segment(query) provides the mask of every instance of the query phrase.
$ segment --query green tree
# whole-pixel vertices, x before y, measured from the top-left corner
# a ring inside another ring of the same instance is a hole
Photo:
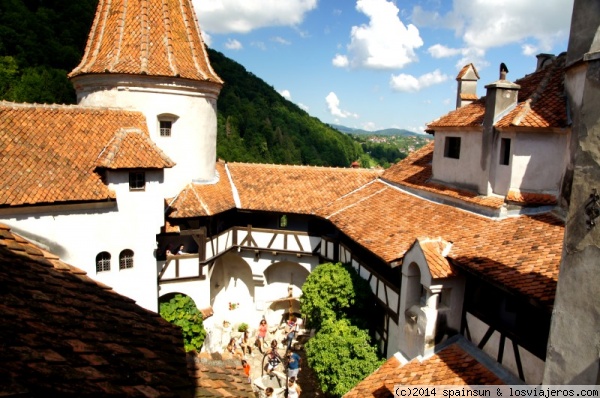
[[[319,330],[324,322],[328,320],[335,320],[341,312],[354,304],[355,293],[353,289],[352,277],[347,268],[340,263],[325,263],[317,266],[311,274],[309,274],[302,288],[302,295],[300,298],[300,306],[301,312],[307,316],[309,325]]]
[[[169,322],[181,327],[182,331],[185,351],[190,351],[194,350],[199,351],[201,348],[205,338],[206,332],[203,326],[203,318],[192,299],[188,296],[177,294],[171,300],[160,304],[160,315]]]
[[[370,337],[366,331],[352,325],[345,319],[339,320],[327,320],[320,331],[306,343],[305,348],[307,356],[308,364],[315,373],[324,392],[340,397],[384,363],[378,356],[374,347],[370,345]]]

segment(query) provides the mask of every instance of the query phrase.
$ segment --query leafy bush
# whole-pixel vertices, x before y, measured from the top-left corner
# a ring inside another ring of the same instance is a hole
[[[350,317],[356,323],[365,324],[359,319],[367,314],[364,307],[374,302],[371,298],[372,294],[367,282],[359,276],[351,266],[338,263],[325,263],[316,267],[314,271],[308,276],[302,288],[303,293],[300,299],[301,312],[306,315],[308,325],[319,330],[324,321]]]
[[[247,331],[249,326],[248,325],[247,323],[241,323],[238,327],[238,332],[243,332]]]
[[[329,320],[325,321],[321,330],[311,339],[306,343],[305,348],[307,356],[308,364],[314,371],[324,392],[341,397],[358,383],[384,363],[379,359],[374,347],[370,345],[370,337],[366,331],[350,324],[347,319]]]
[[[203,326],[202,315],[195,305],[192,299],[188,296],[177,294],[170,300],[160,304],[160,315],[169,322],[181,327],[182,331],[185,351],[190,351],[194,350],[199,351],[201,348],[205,338],[206,332]]]

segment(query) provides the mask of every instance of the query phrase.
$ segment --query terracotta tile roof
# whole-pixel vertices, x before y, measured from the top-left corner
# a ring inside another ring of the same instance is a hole
[[[377,370],[362,381],[345,395],[344,398],[363,397],[386,398],[393,396],[393,385],[494,385],[505,384],[494,373],[455,343],[445,348],[427,359],[420,361],[416,358],[403,366],[394,355],[389,359]]]
[[[0,323],[0,391],[2,395],[82,397],[91,396],[158,397],[192,396],[194,383],[187,373],[186,357],[183,349],[180,331],[154,313],[137,306],[134,301],[118,294],[87,277],[83,271],[60,261],[56,256],[43,250],[12,232],[7,226],[0,224]]]
[[[478,98],[477,94],[461,93],[460,96],[461,99],[464,100],[477,100]]]
[[[70,73],[70,77],[86,74],[114,73],[177,77],[215,83],[219,85],[223,83],[210,65],[195,12],[191,0],[176,1],[172,0],[159,1],[137,0],[101,0],[98,5],[95,17],[81,63]]]
[[[75,106],[18,104],[0,101],[0,207],[34,204],[49,204],[76,201],[95,201],[115,198],[115,193],[109,189],[95,169],[104,162],[111,167],[169,167],[173,163],[143,136],[148,137],[145,117],[139,112],[100,108],[86,108]],[[124,134],[122,129],[136,129],[143,134]],[[138,151],[136,145],[142,145],[147,151]],[[115,139],[119,134],[124,138],[120,141]]]
[[[499,128],[513,126],[533,128],[565,128],[568,124],[566,109],[566,100],[563,83],[566,54],[561,54],[546,68],[542,69],[515,81],[520,87],[518,95],[518,103],[516,108],[496,122],[495,126]],[[428,124],[427,131],[442,127],[482,127],[485,110],[485,96],[473,103],[457,109]]]
[[[514,189],[510,189],[505,200],[523,205],[557,205],[557,199],[556,195],[551,194],[537,193],[533,193],[521,191]]]
[[[418,189],[458,199],[470,203],[489,208],[497,209],[503,206],[505,198],[496,196],[487,196],[479,195],[475,192],[465,190],[451,187],[429,181],[432,176],[432,164],[434,143],[433,141],[418,150],[413,152],[406,158],[387,169],[381,176],[383,180],[406,187]]]
[[[452,244],[440,238],[435,239],[425,238],[418,238],[416,243],[419,244],[423,252],[433,278],[446,278],[457,274],[457,270],[452,266],[446,257],[448,255],[444,252],[451,248]]]
[[[467,72],[471,69],[472,69],[477,79],[481,78],[480,77],[475,66],[471,63],[462,67],[458,74],[456,78],[456,80],[460,80],[463,76],[464,77]]]
[[[453,264],[498,284],[547,304],[551,304],[554,298],[563,243],[564,223],[550,214],[499,219],[490,219],[449,206],[427,201],[401,191],[381,181],[377,181],[336,200],[317,213],[330,220],[346,235],[387,262],[401,259],[416,239],[421,236],[438,237],[453,243],[449,256]]]
[[[380,172],[376,170],[303,166],[289,166],[257,164],[229,163],[228,167],[239,196],[242,209],[300,213],[301,214],[312,214],[336,198],[341,197],[376,179]]]
[[[161,149],[154,143],[146,133],[138,129],[124,129],[118,130],[97,159],[96,166],[111,169],[152,168],[157,169],[174,167],[175,163],[163,153]]]
[[[182,218],[212,215],[235,208],[235,204],[231,184],[227,172],[225,164],[220,160],[216,165],[216,169],[219,176],[219,181],[215,184],[197,184],[191,183],[186,186],[182,191],[170,204],[172,211],[168,216],[172,218]]]
[[[195,394],[195,398],[208,397],[212,398],[225,397],[253,398],[257,396],[253,391],[251,383],[249,383],[238,360],[207,360],[191,354],[188,357],[188,362],[189,372],[193,379],[196,386]]]

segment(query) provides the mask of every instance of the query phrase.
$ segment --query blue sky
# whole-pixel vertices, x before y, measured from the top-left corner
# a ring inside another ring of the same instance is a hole
[[[422,132],[426,124],[454,109],[456,98],[456,75],[462,66],[472,62],[479,72],[478,95],[485,95],[484,86],[498,79],[500,62],[504,62],[509,70],[507,78],[513,81],[534,71],[538,53],[556,53],[566,52],[573,0],[257,0],[193,0],[206,43],[212,48],[223,53],[272,86],[284,96],[324,122],[371,130],[393,127]]]

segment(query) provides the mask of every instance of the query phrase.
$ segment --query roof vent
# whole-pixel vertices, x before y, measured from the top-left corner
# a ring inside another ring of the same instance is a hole
[[[543,69],[552,63],[556,58],[556,56],[552,54],[548,54],[542,53],[543,54],[539,54],[536,56],[537,60],[536,72]]]

